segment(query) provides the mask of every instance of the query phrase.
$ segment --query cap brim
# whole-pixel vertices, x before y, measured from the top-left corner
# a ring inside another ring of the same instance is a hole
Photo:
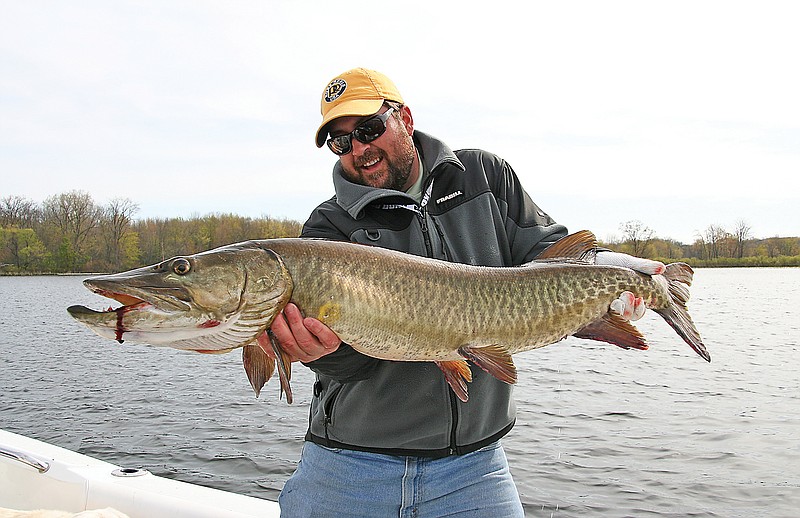
[[[333,120],[341,117],[352,116],[361,117],[371,115],[377,113],[383,104],[384,100],[380,99],[365,100],[354,100],[343,102],[336,106],[326,113],[321,124],[318,129],[316,135],[316,143],[317,147],[322,147],[325,143],[328,133],[326,126]]]

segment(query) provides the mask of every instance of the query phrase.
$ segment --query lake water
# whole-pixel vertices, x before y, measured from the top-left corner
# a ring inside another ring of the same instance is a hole
[[[702,360],[652,311],[637,324],[652,345],[649,351],[625,351],[615,347],[571,338],[551,346],[515,356],[519,371],[517,424],[504,442],[526,512],[530,516],[557,517],[614,516],[795,517],[800,509],[800,269],[701,269],[696,272],[689,309],[714,360],[710,365]],[[72,320],[64,309],[73,303],[99,308],[108,302],[82,288],[80,276],[39,277],[0,277],[0,427],[121,465],[148,469],[154,474],[274,500],[298,460],[306,424],[312,377],[307,368],[296,368],[293,406],[278,399],[278,385],[274,379],[255,400],[236,354],[205,355],[104,340]]]

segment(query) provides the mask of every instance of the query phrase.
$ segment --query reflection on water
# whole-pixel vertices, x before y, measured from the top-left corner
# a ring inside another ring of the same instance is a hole
[[[703,269],[697,271],[689,309],[714,360],[710,365],[698,357],[652,312],[637,324],[652,345],[649,351],[627,351],[597,343],[574,339],[514,357],[519,369],[517,425],[504,442],[526,510],[532,516],[795,516],[800,505],[800,400],[800,382],[794,368],[800,363],[800,269]],[[278,383],[271,383],[256,401],[244,374],[237,351],[226,355],[204,355],[103,340],[70,319],[64,308],[75,303],[101,308],[103,301],[80,286],[81,277],[0,277],[0,427],[85,453],[125,467],[143,467],[159,475],[265,498],[275,498],[298,459],[306,424],[312,376],[301,366],[295,370],[295,405],[278,400]]]

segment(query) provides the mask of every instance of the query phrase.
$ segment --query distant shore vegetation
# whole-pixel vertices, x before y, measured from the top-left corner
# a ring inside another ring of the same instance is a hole
[[[13,194],[0,199],[0,274],[116,272],[156,263],[174,256],[191,254],[228,244],[247,240],[299,236],[302,222],[268,217],[253,218],[230,214],[208,214],[189,217],[135,219],[139,206],[128,198],[116,198],[105,204],[97,204],[87,192],[71,191],[52,196],[40,203]],[[769,267],[800,266],[800,237],[754,238],[746,222],[739,220],[731,230],[712,224],[690,244],[659,237],[641,221],[629,221],[620,224],[620,237],[600,244],[610,249],[666,262],[684,261],[695,267]]]

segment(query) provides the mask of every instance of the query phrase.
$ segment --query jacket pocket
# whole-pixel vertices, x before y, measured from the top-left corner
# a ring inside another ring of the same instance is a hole
[[[323,414],[323,423],[325,436],[326,440],[330,440],[329,433],[329,427],[334,426],[334,414],[337,397],[344,386],[338,382],[332,381],[325,392],[322,395],[322,399],[321,403]]]

